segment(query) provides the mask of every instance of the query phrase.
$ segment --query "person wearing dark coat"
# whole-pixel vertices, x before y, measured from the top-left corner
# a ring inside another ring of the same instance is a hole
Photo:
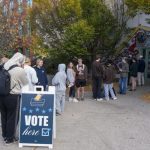
[[[38,85],[43,86],[43,87],[45,91],[48,85],[48,81],[46,72],[44,68],[43,67],[43,60],[41,59],[37,59],[36,63],[36,67],[34,67],[35,70],[37,74],[38,80],[37,86]]]
[[[138,84],[139,86],[143,86],[144,84],[144,78],[145,66],[145,62],[142,55],[141,57],[140,55],[140,58],[138,62]]]
[[[102,99],[101,88],[102,82],[103,72],[103,68],[100,61],[100,55],[97,55],[96,58],[97,59],[93,62],[92,67],[92,74],[93,88],[93,96],[94,100],[101,101]]]
[[[115,77],[115,73],[114,68],[111,64],[110,62],[107,62],[103,73],[103,77],[104,89],[105,98],[108,102],[110,99],[109,94],[113,100],[117,100],[117,98],[114,92],[113,87],[113,82]]]
[[[138,72],[138,65],[136,59],[132,59],[132,63],[130,67],[130,71],[131,81],[131,87],[130,91],[135,91],[136,89],[137,76]]]

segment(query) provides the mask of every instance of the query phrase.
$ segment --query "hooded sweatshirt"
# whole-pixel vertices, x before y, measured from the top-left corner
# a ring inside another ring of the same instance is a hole
[[[65,64],[59,64],[58,69],[58,71],[52,80],[52,85],[56,86],[56,91],[58,91],[63,92],[61,91],[65,92],[66,90],[66,78],[67,78],[65,70],[66,68]]]
[[[11,89],[12,89],[10,93],[13,94],[20,94],[21,92],[22,87],[26,85],[28,85],[28,80],[26,76],[26,74],[23,68],[19,67],[20,66],[24,64],[25,60],[25,58],[21,53],[17,52],[18,53],[14,54],[14,56],[5,63],[4,67],[7,71],[11,66],[16,65],[17,65],[19,66],[12,69],[9,71],[11,78]]]

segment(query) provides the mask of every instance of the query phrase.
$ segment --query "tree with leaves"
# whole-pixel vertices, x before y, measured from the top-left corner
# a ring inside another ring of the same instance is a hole
[[[150,1],[148,0],[125,0],[126,2],[127,7],[128,5],[128,12],[130,16],[134,16],[139,12],[143,12],[147,14],[150,14]]]
[[[35,31],[45,44],[43,45],[48,53],[49,58],[54,59],[58,61],[67,61],[73,57],[95,57],[96,53],[100,53],[103,55],[107,55],[115,53],[114,48],[120,37],[120,28],[115,18],[102,0],[60,0],[62,1],[56,0],[35,0],[33,4],[33,8],[31,10],[30,15],[33,33]]]

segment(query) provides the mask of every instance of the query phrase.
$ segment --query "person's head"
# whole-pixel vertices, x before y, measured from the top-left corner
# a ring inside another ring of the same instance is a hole
[[[135,63],[136,61],[135,57],[134,59],[133,57],[132,62]]]
[[[26,56],[25,63],[26,64],[28,65],[31,66],[31,59],[27,57]]]
[[[139,59],[143,59],[143,56],[141,55],[140,54]]]
[[[68,67],[69,68],[73,68],[74,66],[75,65],[71,62],[69,62]]]
[[[42,67],[43,65],[43,60],[39,58],[36,60],[36,66],[38,67]]]
[[[78,60],[78,64],[82,64],[83,61],[82,58],[79,58]]]
[[[98,53],[96,56],[96,61],[100,61],[100,55]]]
[[[58,67],[58,71],[61,72],[65,72],[66,68],[66,65],[64,64],[59,64]]]
[[[5,69],[8,69],[13,65],[23,66],[25,62],[25,56],[22,54],[18,52],[14,54],[12,58],[7,61],[4,66]]]
[[[125,63],[126,63],[126,58],[122,58],[122,62]]]

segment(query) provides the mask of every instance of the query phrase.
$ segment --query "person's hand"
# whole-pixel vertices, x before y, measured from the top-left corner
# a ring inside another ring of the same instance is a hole
[[[120,69],[118,70],[121,72],[124,70]]]

